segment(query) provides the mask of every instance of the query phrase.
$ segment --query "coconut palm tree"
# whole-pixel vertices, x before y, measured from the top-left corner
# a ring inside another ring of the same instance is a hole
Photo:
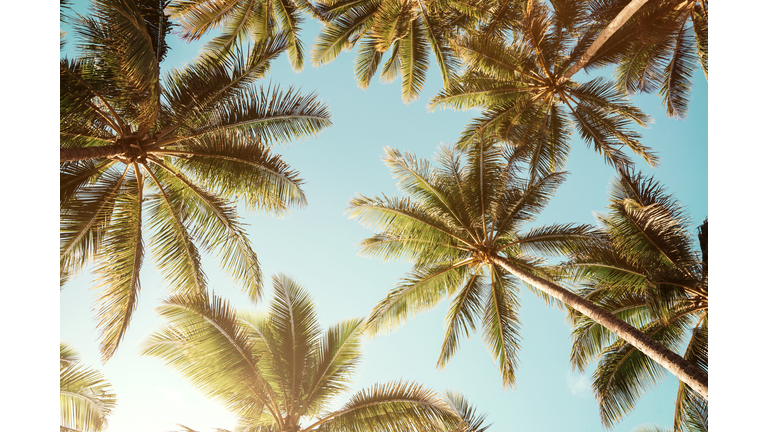
[[[613,36],[594,46],[592,51],[603,59],[592,63],[593,67],[618,62],[616,70],[617,84],[621,90],[630,93],[659,91],[669,116],[684,118],[687,111],[693,73],[697,63],[702,67],[705,77],[708,77],[708,0],[669,0],[646,2],[635,0],[593,0],[590,4],[590,18],[593,27],[588,33],[594,34],[612,26],[616,27]],[[644,3],[625,19],[626,23],[616,26],[615,21],[634,3]]]
[[[640,136],[629,127],[633,122],[644,127],[650,118],[632,105],[610,80],[600,77],[581,83],[563,77],[589,47],[590,38],[581,37],[589,25],[586,9],[573,2],[553,1],[551,8],[538,0],[531,0],[527,4],[522,21],[503,37],[480,33],[471,34],[458,39],[454,45],[466,67],[459,77],[432,99],[430,106],[463,109],[482,107],[484,112],[466,127],[459,141],[460,145],[468,146],[482,134],[523,149],[529,154],[531,170],[541,175],[563,169],[569,152],[569,138],[574,131],[613,167],[632,166],[631,158],[621,149],[627,147],[654,167],[659,159],[639,141]]]
[[[302,71],[304,64],[304,51],[303,44],[299,37],[304,13],[317,18],[322,18],[311,2],[306,0],[176,0],[169,2],[167,9],[175,23],[181,27],[181,37],[188,41],[198,40],[204,35],[215,29],[221,29],[221,33],[209,41],[204,47],[207,52],[215,55],[228,52],[251,41],[258,44],[280,35],[286,39],[286,46],[289,62],[295,71]]]
[[[141,354],[162,360],[185,377],[208,396],[224,404],[239,420],[238,431],[287,432],[324,430],[333,431],[381,430],[386,431],[415,430],[482,431],[483,416],[478,416],[462,397],[454,395],[445,401],[419,384],[399,381],[376,385],[353,394],[340,408],[332,408],[331,402],[349,390],[348,380],[360,362],[363,333],[363,319],[350,319],[334,325],[325,331],[320,328],[312,300],[304,288],[283,274],[273,277],[274,295],[267,313],[237,312],[224,300],[206,292],[180,294],[169,297],[157,311],[167,324],[143,343]]]
[[[603,232],[593,244],[574,250],[567,267],[571,277],[580,283],[579,295],[628,322],[667,347],[681,351],[684,358],[704,371],[708,371],[708,284],[706,261],[696,252],[694,243],[687,232],[688,222],[681,205],[653,178],[625,171],[612,186],[608,215],[598,217]],[[601,420],[606,427],[612,427],[632,410],[644,393],[666,376],[665,370],[645,355],[578,312],[574,312],[571,317],[574,322],[571,364],[583,373],[590,361],[599,359],[592,384],[600,409]],[[674,430],[706,430],[708,402],[682,381],[679,385],[675,408]],[[706,234],[701,235],[701,252],[706,251]],[[706,233],[706,221],[701,231]]]
[[[517,281],[522,281],[550,303],[562,303],[589,317],[652,358],[707,398],[707,374],[648,336],[601,308],[554,283],[538,255],[565,255],[574,248],[588,244],[594,233],[588,225],[555,225],[533,228],[523,232],[521,228],[541,211],[565,177],[563,171],[529,179],[519,175],[520,161],[525,155],[500,149],[496,143],[479,141],[463,155],[454,149],[443,148],[438,155],[439,168],[432,168],[429,162],[387,148],[385,162],[392,170],[406,196],[402,198],[356,197],[350,201],[349,215],[363,224],[378,230],[377,234],[363,241],[361,252],[365,255],[391,259],[405,258],[414,262],[413,270],[369,313],[368,328],[372,335],[395,328],[414,315],[431,308],[448,296],[453,298],[446,320],[447,329],[437,366],[444,366],[458,348],[460,339],[481,324],[485,344],[498,363],[504,386],[513,386],[520,325],[518,317]]]
[[[151,231],[151,250],[166,281],[175,290],[205,290],[207,282],[200,264],[199,248],[218,255],[225,270],[246,290],[255,294],[261,290],[259,265],[235,210],[234,200],[244,199],[247,207],[279,215],[293,205],[304,205],[305,199],[297,173],[268,148],[274,142],[312,136],[331,123],[328,109],[312,95],[303,96],[292,89],[259,89],[252,84],[268,70],[269,62],[285,48],[285,38],[273,39],[255,47],[249,54],[234,52],[217,61],[202,59],[160,77],[160,64],[167,50],[165,37],[171,24],[156,4],[138,0],[95,0],[92,17],[81,17],[78,27],[83,57],[60,60],[60,206],[61,210],[60,277],[62,286],[93,259],[98,289],[98,324],[101,334],[101,351],[105,361],[115,352],[127,329],[138,297],[146,231]]]
[[[60,432],[97,432],[107,429],[107,418],[116,406],[117,400],[111,386],[99,371],[80,365],[77,351],[62,342],[60,346],[60,407],[61,413]]]
[[[425,83],[431,51],[440,70],[444,85],[448,85],[460,66],[450,42],[452,38],[490,16],[500,6],[495,2],[478,1],[388,0],[320,0],[317,7],[327,21],[322,30],[313,49],[312,57],[314,64],[323,65],[334,60],[342,50],[347,50],[360,43],[355,60],[355,75],[359,86],[365,89],[376,74],[384,54],[389,50],[390,56],[382,68],[381,78],[389,82],[401,74],[402,78],[402,100],[407,103],[416,100]]]

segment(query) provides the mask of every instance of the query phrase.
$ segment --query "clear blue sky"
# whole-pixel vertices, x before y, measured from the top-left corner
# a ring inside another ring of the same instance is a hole
[[[314,297],[321,321],[326,325],[347,318],[364,316],[411,267],[406,263],[385,263],[357,256],[355,244],[372,233],[342,214],[353,195],[399,194],[389,172],[381,161],[384,145],[431,159],[439,143],[453,143],[466,123],[479,111],[426,110],[427,100],[439,90],[441,82],[434,62],[420,100],[405,106],[400,99],[400,79],[387,85],[373,81],[366,92],[358,88],[353,78],[353,51],[343,53],[333,63],[317,69],[308,64],[300,75],[290,69],[285,54],[273,63],[270,75],[261,85],[300,86],[304,94],[315,91],[330,108],[334,125],[316,138],[275,149],[304,178],[308,205],[281,220],[242,211],[266,280],[279,271],[290,275],[307,287]],[[355,377],[355,389],[400,378],[417,381],[437,390],[458,389],[493,423],[491,431],[601,431],[597,407],[589,387],[589,377],[573,373],[568,365],[570,330],[561,311],[547,307],[535,295],[523,290],[521,312],[523,330],[516,389],[503,391],[497,368],[477,335],[462,343],[460,351],[444,371],[436,371],[435,366],[444,331],[446,303],[404,325],[395,334],[368,341],[361,370]],[[195,389],[156,360],[137,356],[138,344],[161,323],[153,311],[165,291],[148,253],[142,271],[142,293],[129,331],[117,354],[105,365],[100,365],[92,308],[91,273],[85,272],[62,288],[60,299],[60,339],[81,351],[84,362],[101,368],[118,393],[118,408],[109,421],[109,432],[170,431],[177,422],[198,430],[233,427],[233,420],[213,401],[202,398]],[[688,208],[694,227],[708,216],[708,85],[701,71],[696,71],[688,119],[679,121],[667,118],[656,95],[635,96],[635,103],[655,119],[650,129],[641,130],[643,141],[662,157],[661,168],[654,170],[638,161],[644,173],[652,173]],[[604,212],[612,170],[575,136],[568,165],[569,179],[536,223],[594,223],[593,212]],[[671,377],[647,394],[632,413],[613,430],[625,432],[648,422],[671,428],[677,380]],[[252,307],[219,269],[216,257],[206,257],[203,264],[212,288],[239,308]],[[197,47],[175,44],[163,66],[167,70],[192,59]],[[308,20],[301,36],[308,50],[320,26]],[[66,38],[72,48],[73,33]],[[272,288],[267,284],[267,299]]]

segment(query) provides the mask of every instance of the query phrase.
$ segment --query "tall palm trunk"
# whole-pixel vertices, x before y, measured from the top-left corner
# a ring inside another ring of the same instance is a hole
[[[517,269],[506,259],[496,256],[491,256],[490,260],[495,264],[503,268],[511,274],[559,300],[598,323],[639,350],[687,384],[708,401],[708,374],[704,372],[672,351],[612,314],[553,283],[524,271]]]
[[[566,72],[558,81],[558,85],[565,83],[568,79],[582,69],[592,58],[607,40],[631,18],[648,0],[633,0],[616,16],[602,32],[577,62],[570,67]]]

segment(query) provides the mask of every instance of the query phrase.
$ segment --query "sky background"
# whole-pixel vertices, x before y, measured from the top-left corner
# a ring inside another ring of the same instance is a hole
[[[262,265],[267,299],[271,297],[270,277],[280,271],[291,276],[310,290],[323,326],[351,317],[364,316],[411,267],[406,263],[385,263],[357,256],[356,244],[372,233],[342,214],[353,195],[399,194],[389,172],[380,160],[386,145],[430,159],[440,143],[452,143],[476,111],[426,110],[425,106],[442,84],[433,65],[420,99],[406,106],[401,102],[399,80],[383,86],[374,80],[366,92],[356,86],[353,74],[353,52],[345,52],[332,63],[321,68],[306,67],[300,75],[291,70],[284,55],[272,64],[271,75],[262,83],[300,86],[304,94],[315,90],[330,108],[334,125],[316,138],[275,149],[304,178],[309,207],[295,210],[283,220],[243,211],[248,233]],[[415,380],[435,390],[452,389],[461,391],[493,424],[491,431],[602,431],[588,376],[572,372],[568,363],[570,331],[563,312],[546,306],[534,295],[523,288],[520,309],[523,329],[516,389],[503,391],[496,366],[477,335],[463,342],[459,352],[444,371],[436,372],[435,365],[444,332],[443,322],[448,302],[404,325],[394,334],[367,341],[362,364],[352,386],[356,389],[397,379]],[[234,426],[231,417],[214,401],[206,400],[191,386],[156,360],[137,356],[138,344],[161,324],[153,310],[164,295],[163,285],[148,254],[142,270],[142,293],[128,333],[117,354],[105,365],[100,365],[92,307],[91,275],[87,271],[63,287],[58,298],[39,295],[37,287],[23,301],[39,305],[51,326],[32,325],[28,334],[16,331],[26,320],[12,319],[19,314],[11,310],[9,345],[24,353],[38,332],[45,336],[44,356],[56,358],[55,339],[72,344],[82,355],[83,362],[101,369],[114,387],[119,405],[109,420],[109,431],[170,431],[177,422],[198,430]],[[701,72],[696,72],[689,116],[681,122],[666,117],[655,94],[635,97],[634,102],[655,119],[650,128],[642,131],[644,143],[660,153],[663,165],[657,170],[638,164],[645,173],[652,173],[688,208],[693,228],[707,216],[716,220],[716,205],[708,213],[708,86]],[[593,213],[605,210],[612,172],[593,151],[575,137],[567,168],[571,176],[534,225],[571,222],[594,223]],[[671,377],[642,399],[633,413],[616,426],[615,431],[629,431],[644,423],[671,427],[677,380]],[[212,288],[239,308],[252,307],[221,272],[216,257],[205,257],[203,264]],[[39,285],[54,285],[56,274],[53,255],[59,246],[49,239],[45,248],[45,272]],[[195,56],[195,46],[174,47],[163,66],[167,70]],[[26,420],[58,422],[56,388],[43,386],[51,413]],[[737,332],[721,342],[725,353],[738,346],[750,332]],[[311,20],[305,24],[301,39],[310,46],[320,26]],[[736,230],[753,220],[750,211],[721,216],[739,221]],[[47,361],[38,374],[55,383],[55,361]],[[749,164],[750,157],[734,159],[731,152],[720,152],[716,161]],[[722,203],[735,199],[737,190],[725,192],[721,184],[717,194]],[[13,271],[8,275],[13,287],[30,286]],[[713,349],[712,368],[729,363]],[[749,140],[720,139],[729,149]],[[50,239],[55,221],[49,220],[41,231]],[[741,411],[750,411],[760,398],[744,402]],[[29,394],[28,386],[16,384],[20,397]],[[726,254],[710,248],[713,262]],[[719,381],[717,372],[713,373],[713,388],[730,379]],[[55,82],[47,103],[55,106]],[[725,405],[724,393],[712,397]],[[57,214],[53,204],[42,213]],[[715,407],[712,417],[713,425],[720,418]],[[720,274],[713,268],[713,281]],[[72,47],[72,33],[66,38]],[[59,335],[50,330],[59,326]]]

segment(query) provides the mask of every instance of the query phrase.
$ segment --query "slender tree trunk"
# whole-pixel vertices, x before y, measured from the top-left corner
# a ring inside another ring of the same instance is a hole
[[[113,157],[127,152],[123,144],[112,144],[112,145],[88,147],[66,148],[60,148],[60,162],[85,160],[92,159]]]
[[[490,258],[494,264],[499,265],[513,275],[561,301],[581,313],[590,318],[630,344],[668,370],[683,382],[687,384],[708,401],[708,374],[703,371],[672,351],[612,314],[557,285],[546,280],[516,268],[508,261],[500,257],[494,256]]]
[[[601,33],[577,62],[569,68],[566,72],[558,81],[558,85],[565,83],[568,79],[582,69],[592,58],[607,40],[620,28],[625,24],[627,20],[635,14],[648,0],[632,0],[611,22]]]

